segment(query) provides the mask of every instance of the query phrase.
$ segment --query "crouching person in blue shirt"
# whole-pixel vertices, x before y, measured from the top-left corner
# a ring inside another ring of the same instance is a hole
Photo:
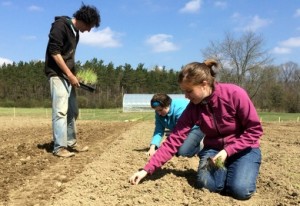
[[[172,131],[182,113],[185,109],[190,100],[181,98],[171,99],[171,97],[166,94],[157,93],[153,96],[151,100],[151,106],[155,111],[155,127],[153,135],[147,155],[151,157],[155,153],[157,148],[160,146],[161,142],[166,130]],[[203,142],[204,134],[196,124],[190,131],[188,136],[181,147],[179,149],[176,156],[192,157],[197,154],[203,147]]]

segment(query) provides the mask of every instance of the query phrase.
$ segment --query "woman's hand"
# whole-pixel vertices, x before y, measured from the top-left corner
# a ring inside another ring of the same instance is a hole
[[[151,145],[147,153],[145,154],[150,157],[151,157],[155,154],[156,150],[155,148],[156,146],[155,145]]]
[[[129,178],[129,182],[133,185],[137,185],[145,176],[146,178],[147,172],[144,170],[140,170],[142,171],[137,172]]]
[[[219,157],[219,161],[220,159],[222,163],[224,163],[227,157],[227,153],[224,149],[222,150],[218,153],[212,158],[213,162],[214,162],[214,164]]]

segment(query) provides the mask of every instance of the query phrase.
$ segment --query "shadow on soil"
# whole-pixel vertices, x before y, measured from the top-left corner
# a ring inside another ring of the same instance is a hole
[[[149,149],[149,147],[145,147],[145,148],[138,149],[134,149],[131,151],[142,152],[147,152]]]
[[[37,144],[37,148],[42,149],[40,150],[44,150],[49,153],[52,153],[54,145],[54,143],[52,140],[51,142],[42,144]]]
[[[164,168],[156,171],[153,175],[148,176],[143,180],[145,181],[149,180],[154,181],[160,179],[164,176],[171,173],[175,175],[176,176],[186,178],[186,179],[190,186],[196,188],[196,184],[195,186],[197,173],[196,171],[192,169],[188,169],[183,171],[182,170],[172,169]]]

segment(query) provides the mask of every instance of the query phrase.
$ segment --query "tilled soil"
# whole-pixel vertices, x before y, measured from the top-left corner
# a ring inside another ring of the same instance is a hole
[[[190,158],[174,157],[159,170],[152,175],[147,177],[141,184],[133,186],[128,183],[128,178],[146,163],[149,158],[145,155],[153,131],[154,123],[150,121],[126,122],[77,121],[79,143],[90,147],[89,152],[79,153],[73,157],[65,159],[52,156],[51,129],[51,121],[44,119],[10,118],[0,117],[0,163],[1,167],[0,174],[0,205],[42,206],[47,205],[96,205],[103,206],[117,205],[121,206],[144,205],[186,206],[195,205],[214,205],[218,206],[235,205],[245,205],[249,206],[264,205],[300,205],[300,123],[263,123],[264,135],[261,141],[263,160],[257,184],[257,192],[249,201],[239,201],[235,199],[195,188],[194,184],[199,160],[197,157]]]

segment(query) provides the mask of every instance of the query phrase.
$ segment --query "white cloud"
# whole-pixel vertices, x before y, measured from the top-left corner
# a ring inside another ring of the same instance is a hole
[[[270,52],[277,54],[287,54],[291,52],[291,49],[290,48],[282,47],[276,47]]]
[[[300,47],[300,37],[292,37],[279,43],[281,46],[286,47]]]
[[[231,18],[235,21],[239,20],[241,16],[240,13],[236,12],[232,14]]]
[[[80,43],[93,46],[105,48],[113,48],[122,46],[120,39],[121,34],[113,31],[108,27],[107,27],[102,30],[98,31],[90,30],[92,31],[88,32],[82,33],[80,37]]]
[[[294,48],[300,47],[300,37],[292,37],[288,39],[280,42],[277,44],[280,46],[275,47],[272,51],[272,53],[281,54],[286,54],[291,53],[293,47]]]
[[[263,19],[256,15],[257,16],[254,16],[246,27],[244,27],[244,30],[258,31],[257,30],[270,24],[271,22],[271,21],[267,19]]]
[[[6,58],[0,57],[0,65],[1,67],[4,63],[7,64],[11,64],[14,62],[11,60]]]
[[[169,40],[173,38],[173,36],[172,35],[162,34],[157,34],[150,37],[146,40],[146,43],[152,47],[152,51],[155,52],[165,52],[178,50],[178,48],[174,43]]]
[[[294,17],[300,17],[300,9],[297,9],[294,15]]]
[[[28,10],[31,11],[43,11],[43,8],[35,5],[32,5],[28,7]]]
[[[185,6],[181,9],[180,10],[181,13],[195,13],[199,11],[201,7],[201,2],[202,4],[201,0],[193,0],[189,1],[189,2],[185,4]]]
[[[265,27],[272,23],[272,21],[268,19],[263,19],[256,15],[249,20],[248,21],[248,23],[246,23],[247,20],[241,16],[241,15],[237,13],[232,16],[232,17],[236,22],[237,20],[240,24],[244,25],[246,24],[246,26],[244,26],[236,28],[236,30],[243,31],[252,31],[254,32],[261,28]]]
[[[223,9],[227,7],[227,2],[223,1],[216,1],[214,4],[215,6]]]

